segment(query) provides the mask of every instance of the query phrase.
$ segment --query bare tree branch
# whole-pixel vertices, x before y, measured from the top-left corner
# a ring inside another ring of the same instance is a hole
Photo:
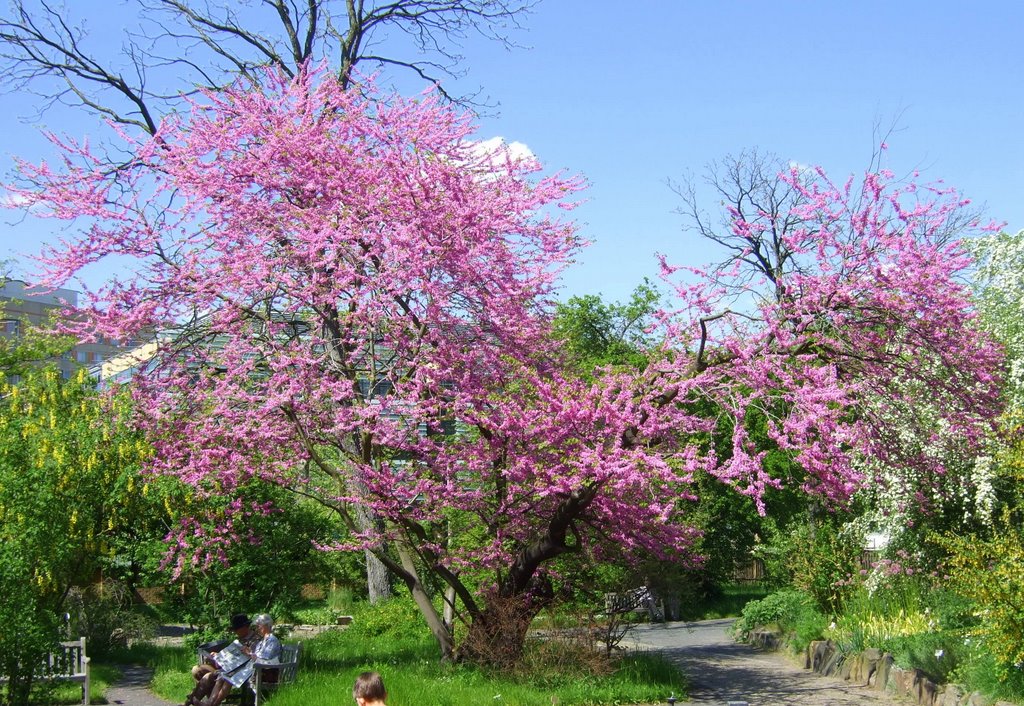
[[[58,102],[85,108],[115,122],[137,127],[151,134],[156,132],[156,118],[147,103],[144,88],[146,70],[138,47],[129,44],[124,51],[136,74],[136,83],[131,83],[118,71],[106,65],[84,49],[84,32],[67,24],[62,13],[43,0],[38,3],[37,16],[31,13],[23,0],[13,2],[10,17],[0,18],[0,61],[5,65],[7,82],[10,88],[39,90],[48,105]],[[56,87],[47,89],[34,87],[42,80],[55,79]],[[107,100],[106,95],[112,92],[121,100]],[[116,107],[119,102],[125,107]]]
[[[50,0],[11,0],[10,11],[0,19],[0,62],[5,70],[2,81],[10,89],[30,89],[41,95],[43,111],[57,103],[77,107],[108,120],[154,135],[162,118],[198,89],[218,89],[243,76],[254,78],[262,67],[273,66],[291,77],[309,63],[327,62],[346,84],[354,79],[353,71],[359,63],[407,70],[429,84],[460,76],[464,61],[460,45],[474,33],[513,48],[512,34],[522,29],[521,20],[538,0],[248,0],[131,0],[138,16],[126,20],[120,52],[99,51],[100,43]],[[445,98],[471,107],[476,94],[459,95],[447,88],[439,89]],[[406,36],[411,49],[403,50],[395,38]]]

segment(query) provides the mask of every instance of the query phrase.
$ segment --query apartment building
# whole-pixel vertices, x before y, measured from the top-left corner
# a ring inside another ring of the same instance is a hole
[[[66,304],[77,305],[79,293],[69,289],[58,289],[51,291],[40,291],[17,279],[0,279],[0,336],[8,337],[21,335],[25,326],[43,325],[61,310]],[[137,343],[100,339],[94,342],[76,345],[57,361],[63,377],[69,377],[81,367],[95,368],[107,360],[135,347]]]

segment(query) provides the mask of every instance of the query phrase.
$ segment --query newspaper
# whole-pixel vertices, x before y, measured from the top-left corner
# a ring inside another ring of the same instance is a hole
[[[251,657],[243,651],[243,646],[236,640],[212,656],[221,673],[221,677],[237,688],[253,675],[253,666]]]
[[[234,687],[238,688],[251,678],[254,672],[254,664],[250,661],[231,673],[224,673],[220,676]]]

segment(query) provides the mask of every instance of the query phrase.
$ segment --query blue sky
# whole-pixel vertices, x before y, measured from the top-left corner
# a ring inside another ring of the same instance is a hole
[[[926,181],[941,179],[987,207],[986,214],[1013,230],[1024,228],[1024,141],[1019,136],[1024,119],[1024,57],[1019,48],[1024,5],[1016,2],[709,2],[662,0],[544,0],[526,20],[527,30],[515,37],[525,48],[509,52],[495,44],[470,39],[464,47],[468,75],[451,87],[468,90],[479,86],[500,104],[497,115],[481,119],[481,137],[497,136],[526,143],[548,168],[583,173],[590,182],[586,204],[574,214],[592,245],[564,278],[564,295],[597,293],[622,300],[643,277],[656,275],[654,253],[663,252],[678,264],[700,265],[715,256],[707,246],[682,231],[683,220],[672,212],[681,204],[665,182],[701,172],[708,162],[754,147],[803,164],[819,164],[838,178],[864,169],[873,155],[875,126],[896,124],[885,163],[899,175],[920,168]],[[0,167],[8,172],[13,154],[37,160],[48,152],[32,127],[17,120],[33,113],[30,95],[7,95],[0,121]],[[53,235],[51,223],[22,222],[2,229],[0,258],[34,248]],[[78,113],[52,111],[43,117],[49,127],[85,135],[94,123]],[[74,12],[110,6],[99,0],[74,0]],[[94,30],[116,34],[115,26],[93,20]],[[711,211],[716,205],[708,194],[704,205]],[[105,273],[90,274],[94,285]]]

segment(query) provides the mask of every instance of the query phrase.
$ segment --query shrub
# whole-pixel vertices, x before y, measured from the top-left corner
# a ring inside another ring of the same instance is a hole
[[[101,583],[93,584],[86,588],[71,588],[66,605],[71,618],[70,627],[71,635],[82,635],[87,637],[90,655],[105,656],[115,649],[127,647],[130,642],[151,638],[156,634],[156,625],[150,618],[134,610],[132,592],[121,582],[107,580]]]
[[[808,642],[821,636],[827,621],[817,608],[813,599],[805,593],[790,588],[773,593],[761,600],[750,601],[744,608],[741,616],[734,625],[734,630],[739,638],[746,640],[754,630],[763,627],[775,627],[781,631],[790,645],[796,649],[802,649]]]
[[[961,683],[970,691],[978,691],[994,699],[1008,700],[1014,703],[1024,703],[1024,671],[1018,665],[1008,669],[999,663],[987,648],[977,640],[967,639],[963,645],[963,655],[954,675],[957,682]]]
[[[976,613],[980,623],[976,629],[977,636],[982,637],[996,659],[1007,672],[1024,661],[1024,612],[1020,604],[1020,596],[1024,594],[1024,532],[1020,530],[1019,520],[1008,513],[997,523],[996,532],[989,538],[974,536],[961,537],[949,535],[940,540],[951,553],[947,566],[953,587],[977,606]]]
[[[372,604],[364,602],[355,612],[353,622],[349,629],[353,637],[365,639],[389,638],[400,638],[409,634],[410,629],[422,632],[426,630],[420,613],[412,599],[406,596],[399,596]]]
[[[892,654],[896,664],[903,667],[921,669],[939,683],[948,682],[962,660],[962,638],[941,632],[920,632],[913,634],[891,638],[883,643],[883,648]]]
[[[840,518],[829,517],[812,526],[806,524],[793,533],[793,544],[788,558],[793,572],[793,585],[813,598],[820,610],[834,614],[841,611],[844,601],[849,597],[853,587],[848,579],[858,573],[861,550],[863,539],[849,526],[843,529],[836,526]]]

